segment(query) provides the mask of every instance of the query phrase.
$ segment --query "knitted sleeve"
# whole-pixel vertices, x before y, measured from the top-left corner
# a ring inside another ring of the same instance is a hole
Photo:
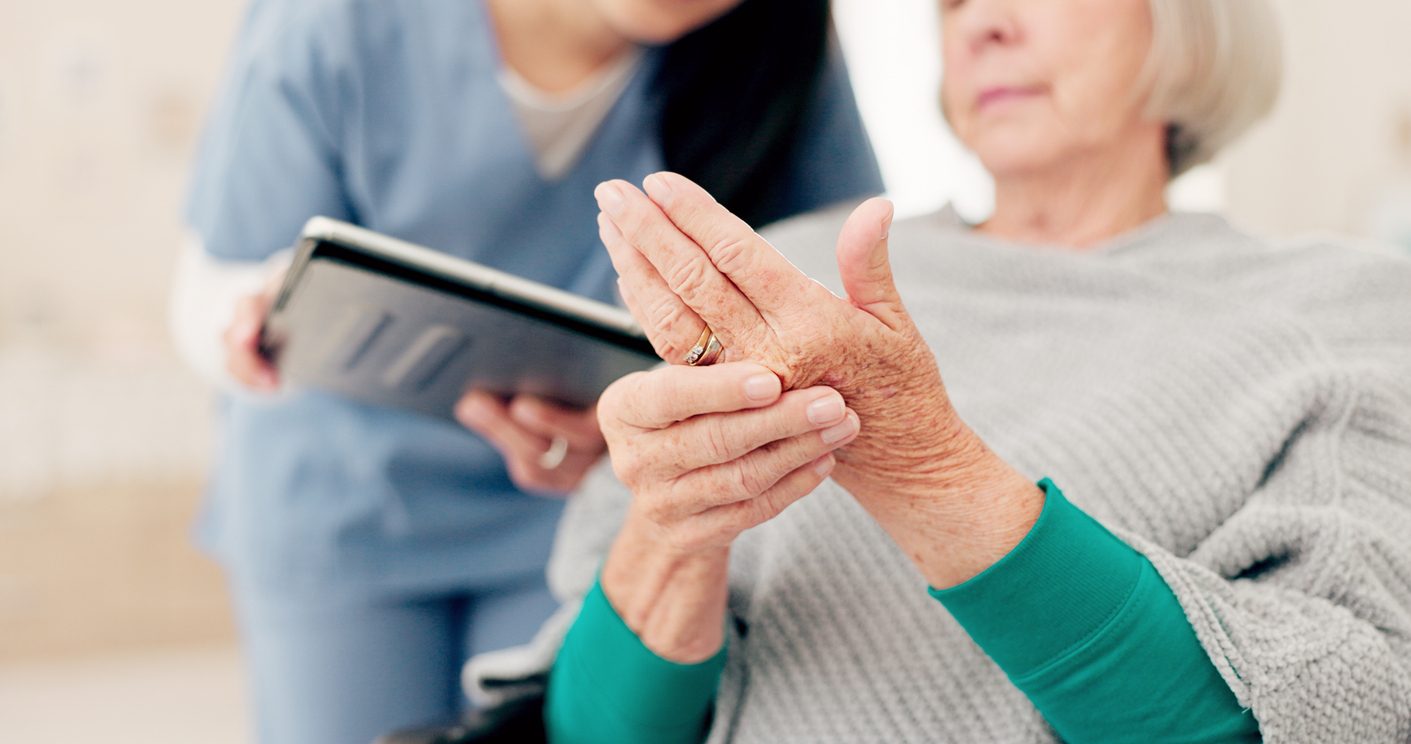
[[[1316,411],[1292,432],[1252,496],[1189,555],[1181,559],[1137,538],[1123,535],[1148,556],[1177,596],[1206,651],[1241,703],[1252,709],[1268,742],[1411,742],[1411,263],[1368,260],[1335,281],[1311,276],[1289,306],[1304,317],[1327,357],[1328,371]]]

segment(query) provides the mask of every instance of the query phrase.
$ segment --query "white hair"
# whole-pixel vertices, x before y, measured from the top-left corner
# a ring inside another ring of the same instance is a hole
[[[1172,178],[1208,160],[1273,109],[1282,79],[1282,46],[1276,18],[1267,0],[1150,0],[1153,40],[1147,65],[1148,115],[1167,123],[1167,156]]]

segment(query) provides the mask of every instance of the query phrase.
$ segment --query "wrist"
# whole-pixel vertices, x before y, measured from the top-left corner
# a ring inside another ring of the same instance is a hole
[[[955,412],[941,390],[927,395],[909,396],[883,409],[858,413],[862,420],[862,430],[856,442],[838,453],[839,471],[834,477],[838,481],[850,480],[885,493],[904,491],[931,494],[941,494],[967,487],[974,476],[990,467],[991,452]]]
[[[727,600],[729,547],[717,547],[691,552],[677,549],[661,539],[652,524],[630,512],[604,563],[600,580],[604,594],[623,621],[654,654],[677,663],[695,663],[713,656],[723,644],[723,622]]]
[[[834,477],[848,489],[911,558],[933,588],[943,589],[965,582],[1002,558],[1028,535],[1043,508],[1045,494],[1038,486],[999,457],[961,423],[962,430],[939,438],[930,458],[913,453],[900,457],[883,457],[880,465],[868,466],[866,477],[850,481],[856,474],[845,472]]]

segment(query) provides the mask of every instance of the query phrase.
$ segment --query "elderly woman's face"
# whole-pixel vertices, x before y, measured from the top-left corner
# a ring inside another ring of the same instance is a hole
[[[744,0],[592,0],[604,18],[621,34],[637,43],[650,44],[663,44],[672,42],[710,23],[740,4]]]
[[[1152,41],[1149,0],[941,0],[944,55],[942,98],[949,122],[958,136],[996,176],[1052,167],[1074,157],[1101,150],[1156,124],[1141,117],[1146,96],[1136,90]]]

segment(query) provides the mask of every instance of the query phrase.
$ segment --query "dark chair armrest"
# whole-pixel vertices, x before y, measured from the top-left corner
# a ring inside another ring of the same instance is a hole
[[[490,708],[473,711],[457,724],[402,730],[379,738],[375,744],[545,744],[546,736],[543,720],[543,696],[537,695],[519,699]]]

